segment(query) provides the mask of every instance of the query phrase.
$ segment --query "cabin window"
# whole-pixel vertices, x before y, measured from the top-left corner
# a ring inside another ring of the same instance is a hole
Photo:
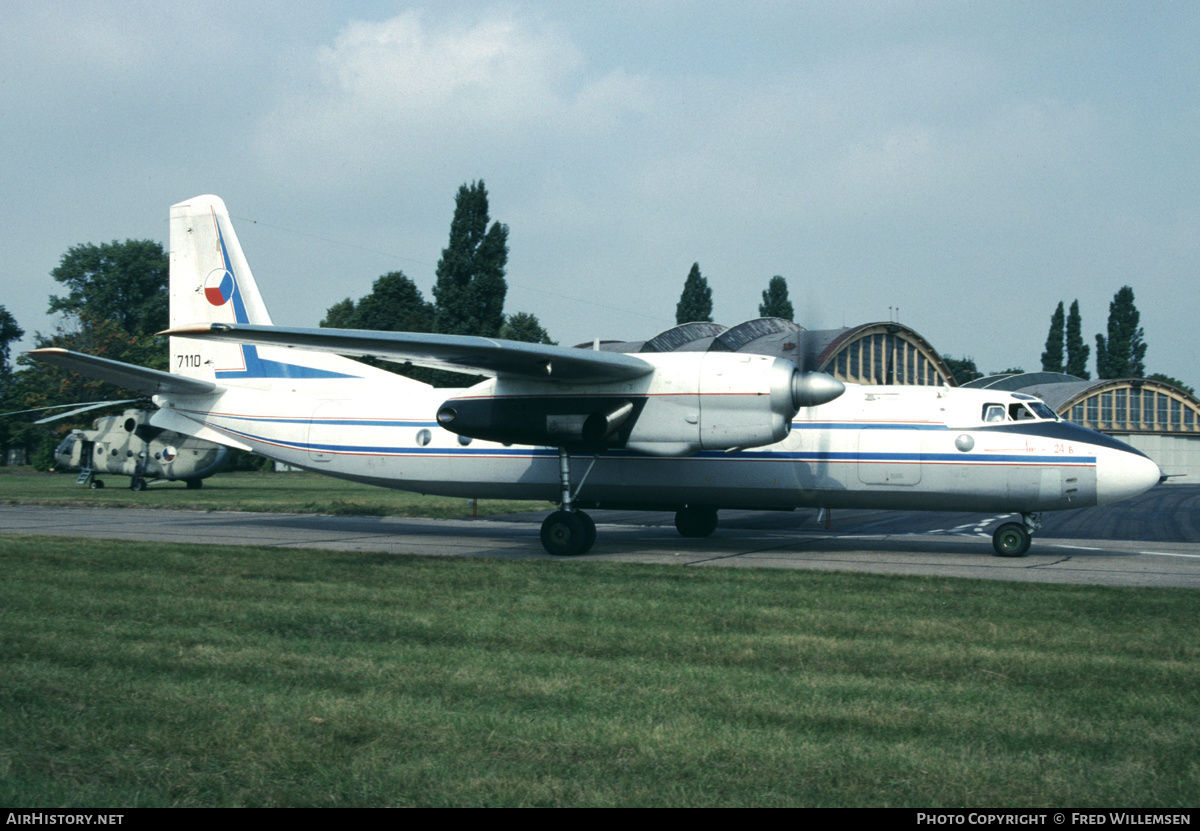
[[[431,431],[427,429],[421,429],[416,435],[416,442],[418,446],[425,447],[431,442]]]

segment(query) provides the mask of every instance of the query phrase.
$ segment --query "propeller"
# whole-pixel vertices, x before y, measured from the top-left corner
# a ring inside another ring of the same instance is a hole
[[[32,423],[37,424],[47,423],[69,417],[73,415],[102,407],[135,402],[143,399],[127,399],[126,400],[91,402],[86,402],[86,406],[80,406],[67,412],[43,418]],[[0,413],[0,416],[4,416],[58,409],[76,406],[76,404],[60,404],[51,406],[34,408],[23,410]]]
[[[820,346],[811,330],[801,329],[795,333],[796,341],[796,370],[792,378],[792,403],[797,409],[822,405],[835,399],[845,392],[845,384],[831,375],[814,369],[819,363]]]

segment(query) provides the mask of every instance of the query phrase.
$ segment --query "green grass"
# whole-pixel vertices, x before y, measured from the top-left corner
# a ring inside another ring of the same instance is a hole
[[[178,546],[0,536],[0,805],[23,808],[172,806],[713,805],[983,807],[1190,807],[1200,802],[1200,647],[1196,591],[1026,584],[778,570],[698,569],[571,561],[418,558],[274,548]]]
[[[130,507],[204,510],[405,516],[448,518],[554,509],[550,503],[508,500],[478,500],[472,505],[469,499],[427,496],[350,482],[307,472],[281,473],[225,472],[205,480],[202,489],[189,491],[182,482],[152,484],[145,492],[132,492],[128,487],[128,477],[103,476],[106,486],[95,491],[75,484],[77,473],[34,473],[27,468],[10,468],[0,474],[0,504],[23,505]]]

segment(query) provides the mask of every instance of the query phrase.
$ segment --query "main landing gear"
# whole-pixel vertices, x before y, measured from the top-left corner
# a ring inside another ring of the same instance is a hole
[[[717,508],[709,506],[697,505],[699,506],[689,505],[678,511],[675,516],[675,525],[680,535],[686,538],[704,538],[709,536],[716,530],[718,523]]]
[[[571,489],[569,453],[565,449],[559,448],[559,469],[561,492],[560,507],[543,520],[539,537],[547,553],[558,556],[577,556],[587,553],[595,543],[597,535],[595,521],[586,513],[573,506],[598,457],[593,457],[591,464],[573,493]],[[717,507],[704,505],[687,505],[675,514],[675,525],[681,536],[689,538],[701,538],[710,536],[718,526]]]
[[[570,455],[564,448],[559,448],[559,471],[562,496],[559,509],[548,516],[541,526],[540,538],[544,549],[552,555],[565,556],[582,555],[591,549],[596,539],[596,525],[588,514],[573,507],[574,500],[595,463],[597,457],[593,458],[591,465],[573,495],[570,486]]]
[[[1039,530],[1042,524],[1040,513],[1022,513],[1023,523],[1008,522],[999,526],[993,535],[993,546],[997,556],[1006,557],[1024,557],[1030,549],[1032,534]]]

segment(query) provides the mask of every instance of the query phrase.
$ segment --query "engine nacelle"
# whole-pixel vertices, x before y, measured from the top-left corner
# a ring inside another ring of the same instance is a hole
[[[687,353],[639,354],[655,366],[654,372],[634,380],[600,384],[575,384],[502,380],[488,380],[445,402],[436,416],[443,427],[464,436],[504,443],[594,448],[623,447],[654,455],[687,455],[702,450],[724,450],[760,446],[780,441],[789,433],[791,421],[800,407],[831,400],[845,388],[838,381],[816,373],[802,373],[786,359],[739,353]]]

